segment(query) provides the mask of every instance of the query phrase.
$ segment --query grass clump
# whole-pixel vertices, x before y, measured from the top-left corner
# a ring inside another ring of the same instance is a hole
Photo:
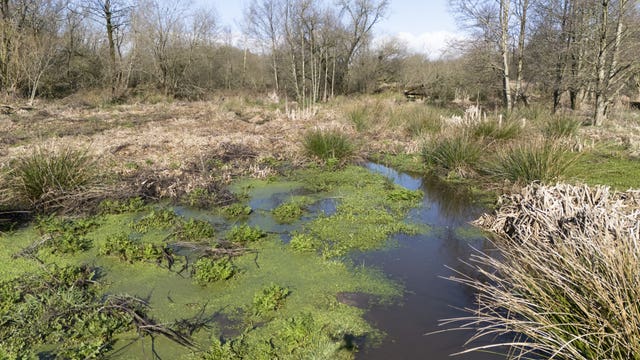
[[[304,148],[307,154],[308,155],[323,161],[332,161],[345,162],[354,155],[354,147],[348,136],[336,130],[312,130],[307,132],[303,139]]]
[[[239,226],[235,226],[227,233],[226,238],[229,242],[244,244],[256,242],[267,235],[265,232],[258,227],[252,227],[248,225],[244,224]]]
[[[582,123],[578,120],[570,117],[564,116],[552,116],[544,123],[543,134],[548,137],[553,138],[570,137],[576,135]]]
[[[454,171],[460,171],[475,170],[478,166],[478,161],[482,155],[483,149],[481,144],[467,135],[463,135],[446,137],[432,141],[431,143],[425,145],[422,150],[422,154],[424,161],[428,164],[445,170]]]
[[[357,131],[360,132],[367,130],[370,124],[370,116],[368,108],[365,106],[357,106],[347,112],[347,118],[354,126]]]
[[[46,206],[50,205],[63,196],[79,192],[83,190],[94,181],[97,173],[94,160],[86,151],[67,149],[55,151],[39,149],[28,155],[13,161],[10,165],[10,187],[18,200],[22,202],[26,202],[33,206],[39,205]]]
[[[263,315],[270,312],[278,310],[284,306],[286,298],[291,294],[291,290],[285,287],[280,286],[276,284],[271,284],[254,295],[253,302],[253,311],[254,315]]]
[[[639,197],[637,192],[613,193],[607,188],[558,184],[551,186],[531,185],[514,194],[504,196],[495,214],[483,216],[476,224],[495,235],[491,238],[498,252],[493,254],[479,252],[470,259],[479,273],[470,278],[461,274],[456,280],[476,289],[478,305],[469,317],[462,321],[464,328],[473,327],[477,332],[473,339],[488,339],[496,349],[506,348],[510,359],[527,359],[534,358],[568,360],[615,359],[637,359],[640,352],[640,277],[638,277],[640,242],[637,226]],[[494,334],[516,334],[514,338],[508,338],[503,345]]]
[[[489,174],[499,179],[506,179],[514,182],[529,183],[534,181],[547,182],[554,181],[565,175],[576,160],[578,155],[573,153],[564,146],[556,142],[550,141],[536,141],[512,146],[497,156],[489,166],[488,170]]]
[[[521,125],[516,122],[511,121],[505,124],[499,122],[494,120],[482,121],[472,126],[471,131],[474,137],[482,139],[507,140],[518,138],[522,131]]]
[[[223,280],[226,280],[232,277],[237,271],[231,260],[227,258],[214,259],[203,257],[196,261],[196,262],[193,266],[192,273],[192,277],[195,283],[201,286],[205,286],[210,283]]]
[[[418,105],[407,106],[392,114],[392,122],[399,124],[404,127],[409,134],[415,137],[422,136],[429,134],[434,134],[440,132],[443,126],[442,116],[442,112],[432,107],[420,104]]]

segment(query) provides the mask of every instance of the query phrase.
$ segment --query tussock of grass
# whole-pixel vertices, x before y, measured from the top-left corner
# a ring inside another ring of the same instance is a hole
[[[472,135],[478,138],[486,138],[498,140],[510,140],[519,137],[522,131],[522,127],[519,123],[511,121],[504,124],[494,120],[483,121],[476,124],[471,128]]]
[[[495,215],[486,215],[476,222],[478,226],[495,234],[493,242],[498,254],[478,253],[470,259],[483,281],[461,275],[453,280],[472,286],[478,293],[478,306],[469,317],[451,321],[478,330],[472,340],[483,338],[491,339],[492,347],[507,346],[511,359],[550,358],[562,360],[613,359],[638,359],[640,352],[640,278],[637,273],[640,266],[640,240],[637,220],[640,215],[640,196],[639,192],[612,193],[605,187],[576,186],[560,184],[552,186],[530,185],[519,193],[502,197],[502,206]],[[500,334],[517,334],[511,340],[501,343],[495,337]]]
[[[96,171],[94,160],[86,151],[67,149],[52,151],[44,149],[39,149],[28,155],[15,160],[11,165],[9,187],[18,200],[32,205],[54,201],[55,199],[72,193],[81,191],[95,179]]]
[[[354,147],[348,136],[336,130],[329,130],[325,131],[321,130],[312,130],[307,132],[303,140],[304,147],[308,155],[326,161],[333,159],[344,162],[354,155]]]
[[[535,181],[546,182],[554,181],[565,175],[576,160],[578,155],[572,152],[564,146],[556,142],[548,141],[534,141],[532,142],[517,144],[505,149],[491,162],[486,170],[492,176],[499,179],[506,179],[514,182],[527,183]]]
[[[426,134],[438,133],[442,128],[443,124],[442,118],[444,111],[428,106],[419,103],[418,105],[406,106],[397,111],[392,114],[393,119],[391,120],[395,123],[403,124],[403,126],[410,135],[415,136],[423,136]],[[446,116],[450,115],[447,111]]]
[[[576,135],[582,123],[578,120],[570,117],[562,116],[556,116],[550,118],[546,121],[544,125],[543,132],[547,137],[557,138],[566,137],[570,137]]]
[[[483,151],[483,147],[480,143],[468,136],[464,135],[446,137],[435,140],[425,145],[422,150],[422,154],[425,162],[436,167],[451,171],[473,170],[477,168],[477,163],[481,156]]]

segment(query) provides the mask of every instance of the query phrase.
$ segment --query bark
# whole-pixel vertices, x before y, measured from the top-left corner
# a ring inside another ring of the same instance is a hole
[[[512,102],[510,86],[510,74],[509,55],[508,32],[509,8],[509,0],[500,0],[500,30],[501,34],[500,43],[500,49],[502,61],[503,94],[503,101],[508,113],[512,111]]]

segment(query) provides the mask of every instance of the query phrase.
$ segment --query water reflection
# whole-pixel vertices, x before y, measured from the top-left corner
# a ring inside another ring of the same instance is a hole
[[[462,350],[464,342],[471,336],[472,332],[446,332],[425,336],[426,333],[442,330],[438,325],[439,320],[466,315],[461,309],[473,307],[474,294],[470,288],[442,279],[454,275],[454,270],[469,273],[469,269],[459,261],[468,259],[474,249],[487,250],[488,244],[478,232],[470,231],[468,223],[479,215],[482,210],[474,205],[469,194],[431,178],[421,179],[400,173],[377,164],[367,164],[369,169],[387,176],[399,185],[412,189],[422,189],[425,194],[422,206],[410,213],[409,221],[430,225],[433,229],[428,234],[415,236],[399,235],[394,238],[400,246],[395,248],[354,255],[354,261],[379,267],[390,276],[403,282],[406,288],[406,293],[400,305],[374,307],[367,313],[368,320],[388,334],[383,343],[377,347],[365,348],[356,355],[357,359],[446,359],[451,354]],[[455,358],[469,360],[504,359],[504,356],[482,353],[470,353]]]

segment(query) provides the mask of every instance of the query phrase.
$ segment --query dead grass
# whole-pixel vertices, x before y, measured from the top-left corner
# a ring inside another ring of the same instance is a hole
[[[530,185],[518,193],[503,196],[496,214],[483,216],[475,224],[494,234],[493,243],[497,249],[495,254],[477,252],[469,262],[480,275],[476,279],[462,274],[452,280],[469,285],[477,291],[478,308],[469,309],[470,317],[448,320],[447,324],[477,330],[471,342],[481,338],[490,339],[493,344],[469,349],[468,351],[509,348],[509,359],[547,358],[572,360],[603,359],[638,359],[640,352],[640,278],[637,273],[640,268],[640,191],[616,193],[603,186],[593,187],[559,184],[551,186]]]

